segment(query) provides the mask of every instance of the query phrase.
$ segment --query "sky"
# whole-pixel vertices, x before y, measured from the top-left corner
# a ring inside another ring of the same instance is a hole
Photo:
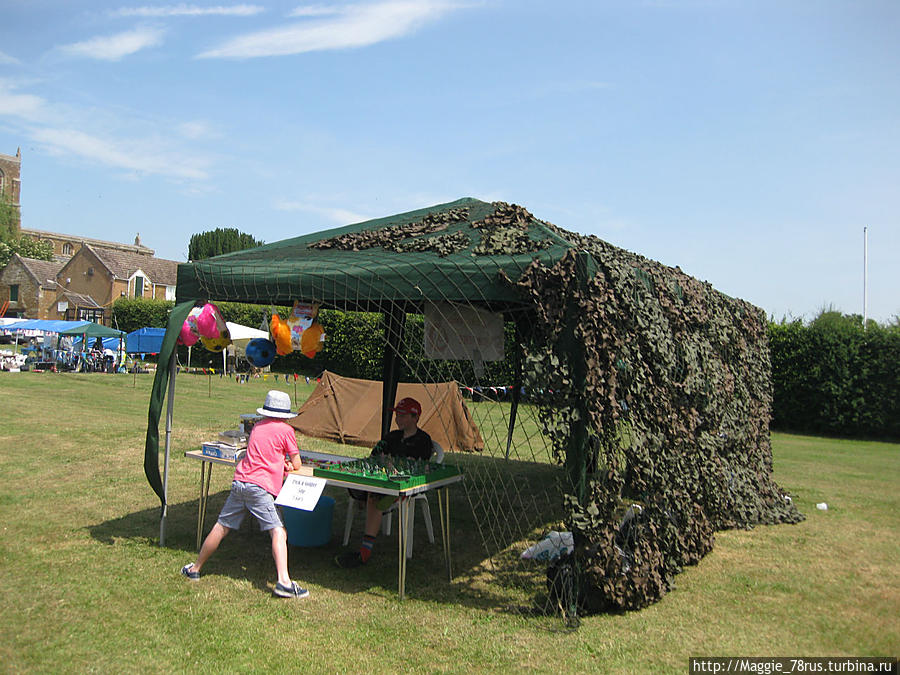
[[[136,235],[160,257],[184,262],[191,234],[231,226],[266,243],[467,197],[520,204],[535,216],[672,266],[762,308],[773,320],[811,319],[826,308],[891,323],[900,313],[900,6],[896,0],[354,0],[347,2],[125,2],[58,0],[0,0],[0,154],[22,153],[22,226],[132,244]]]

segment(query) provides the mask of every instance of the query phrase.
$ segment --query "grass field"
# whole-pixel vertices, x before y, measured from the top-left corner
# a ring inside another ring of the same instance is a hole
[[[189,671],[350,672],[686,672],[689,656],[732,655],[787,656],[892,655],[900,654],[900,445],[781,435],[773,435],[776,479],[808,517],[803,523],[718,533],[714,551],[675,579],[678,588],[644,611],[587,617],[576,632],[563,631],[558,620],[524,616],[497,603],[484,579],[481,546],[461,497],[453,502],[454,583],[447,584],[438,545],[429,547],[419,529],[403,604],[396,597],[396,539],[380,540],[373,563],[357,571],[336,570],[331,559],[340,549],[344,496],[339,496],[332,544],[320,549],[290,548],[290,573],[312,591],[308,600],[288,601],[273,598],[274,571],[267,536],[247,527],[227,538],[198,583],[187,582],[177,572],[194,554],[199,467],[182,454],[260,405],[272,381],[245,384],[190,375],[178,379],[169,497],[167,547],[159,548],[159,503],[142,474],[143,449],[151,375],[0,373],[0,517],[0,660],[4,672],[184,672]],[[213,521],[230,482],[230,471],[220,468],[213,474],[208,525]],[[296,394],[302,401],[312,389],[301,381]],[[323,442],[308,442],[303,447],[326,450]],[[276,385],[294,395],[294,384]]]

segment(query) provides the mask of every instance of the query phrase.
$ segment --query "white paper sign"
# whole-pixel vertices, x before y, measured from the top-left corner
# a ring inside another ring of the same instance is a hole
[[[473,307],[448,303],[426,304],[425,311],[424,338],[424,349],[427,359],[470,360],[475,362],[504,360],[504,329],[503,314],[493,313]]]
[[[275,501],[276,504],[310,511],[314,509],[325,486],[327,481],[322,478],[289,474]]]

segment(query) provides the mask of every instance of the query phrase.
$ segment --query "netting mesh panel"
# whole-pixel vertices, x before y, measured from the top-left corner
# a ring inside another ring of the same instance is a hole
[[[505,363],[485,363],[481,369],[471,361],[437,361],[422,359],[404,361],[403,381],[455,380],[460,386],[468,411],[481,433],[484,447],[473,453],[453,456],[446,461],[461,465],[465,474],[465,494],[480,541],[480,556],[466,555],[467,567],[458,571],[460,579],[480,595],[493,597],[499,606],[525,612],[555,612],[556,608],[546,593],[546,560],[522,559],[522,553],[536,544],[550,531],[564,530],[562,495],[572,491],[565,471],[553,457],[548,440],[543,433],[538,408],[532,400],[532,388],[519,385],[515,422],[510,436],[510,424],[515,396],[514,349],[531,347],[532,337],[526,328],[515,335],[511,321],[507,321]],[[406,332],[403,354],[424,353],[423,333]],[[444,306],[443,326],[459,325],[452,306]],[[507,318],[527,327],[530,316],[524,310],[507,314]],[[449,340],[464,340],[466,336],[451,334]]]
[[[446,295],[413,302],[406,298],[398,301],[408,290],[401,285],[405,269],[395,269],[375,252],[359,251],[338,276],[324,264],[318,274],[308,269],[304,275],[303,301],[332,298],[325,306],[349,312],[377,312],[384,316],[399,312],[406,316],[400,362],[400,382],[457,382],[469,415],[480,431],[484,446],[470,453],[447,453],[445,463],[458,465],[466,476],[461,489],[451,490],[453,521],[472,529],[469,533],[455,530],[454,572],[457,583],[470,586],[478,596],[492,598],[495,605],[520,611],[555,612],[557,608],[547,600],[546,560],[522,559],[521,553],[541,540],[548,532],[564,530],[562,494],[572,491],[565,472],[552,455],[529,388],[521,388],[511,440],[509,434],[514,395],[516,349],[530,350],[533,340],[528,328],[534,318],[523,308],[506,308],[504,327],[507,335],[503,362],[478,362],[471,360],[434,360],[425,358],[423,315],[427,304],[443,318],[446,327],[460,324],[453,307],[461,306],[455,300],[463,294],[471,297],[464,307],[495,305],[493,297],[478,297],[478,290],[497,283],[497,272],[483,269],[468,277],[467,288],[460,288],[452,276],[445,284],[434,278],[432,286],[446,290]],[[247,288],[245,280],[253,275],[237,264],[223,284],[224,274],[207,275],[199,268],[197,276],[211,298],[256,297],[285,298],[296,292],[295,279],[280,285],[275,262],[272,275],[258,288]],[[449,333],[447,340],[465,340],[465,335]],[[428,409],[432,401],[422,400],[423,409]],[[516,339],[514,323],[521,325]]]

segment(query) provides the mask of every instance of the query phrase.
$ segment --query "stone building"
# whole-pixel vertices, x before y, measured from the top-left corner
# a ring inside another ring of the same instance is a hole
[[[83,318],[104,323],[112,303],[120,297],[174,300],[178,262],[118,249],[84,244],[59,270],[56,280],[58,285],[57,308],[58,318],[70,320]]]
[[[5,316],[35,319],[57,318],[55,311],[55,306],[58,289],[56,278],[64,263],[56,261],[44,261],[27,258],[14,254],[9,262],[0,272],[0,305],[10,302]]]
[[[112,304],[120,297],[174,300],[178,262],[126,251],[85,244],[67,261],[41,261],[14,255],[7,266],[0,270],[0,305],[10,302],[4,316],[38,319],[87,320],[108,324]]]
[[[61,261],[68,261],[83,245],[88,244],[98,247],[131,253],[153,256],[155,251],[141,244],[139,235],[135,236],[135,241],[133,245],[89,238],[78,235],[72,235],[28,228],[20,228],[21,234],[39,240],[50,242],[54,250],[54,257]]]
[[[49,262],[25,258],[16,254],[0,272],[0,307],[5,308],[0,316],[34,319],[88,320],[108,324],[112,304],[120,297],[174,300],[177,262],[154,257],[154,250],[142,245],[138,234],[133,245],[23,227],[17,222],[19,232],[23,235],[50,242],[53,246],[55,261]],[[19,202],[21,154],[18,150],[16,157],[0,154],[0,185],[6,198],[17,207]]]

